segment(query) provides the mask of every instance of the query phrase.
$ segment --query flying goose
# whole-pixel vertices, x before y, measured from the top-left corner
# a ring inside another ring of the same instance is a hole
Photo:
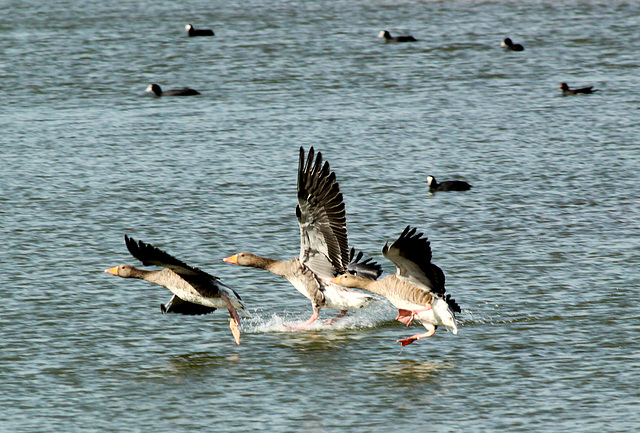
[[[345,207],[335,175],[331,170],[328,161],[323,164],[321,152],[316,155],[312,146],[305,161],[305,152],[301,146],[299,159],[297,192],[298,202],[296,213],[300,229],[301,244],[299,257],[284,261],[261,257],[245,251],[223,259],[227,263],[263,269],[285,278],[303,295],[311,301],[313,313],[305,323],[293,329],[302,329],[314,322],[318,317],[321,308],[341,310],[338,316],[324,323],[330,324],[345,315],[348,310],[363,308],[375,301],[375,297],[331,283],[331,279],[347,271],[351,257],[348,245]],[[352,265],[352,269],[368,277],[379,276],[381,272],[380,266],[367,260],[359,263],[360,254]]]
[[[418,334],[396,341],[405,346],[421,338],[429,337],[434,334],[437,326],[443,325],[454,334],[458,332],[454,313],[461,311],[459,306],[449,295],[445,295],[445,277],[443,271],[437,266],[431,262],[432,256],[429,240],[408,225],[398,239],[389,247],[387,242],[382,249],[383,256],[393,262],[397,269],[397,273],[377,281],[364,279],[348,273],[334,278],[332,282],[343,285],[347,287],[363,289],[385,297],[398,309],[399,313],[396,319],[409,326],[414,319],[420,321],[428,331],[426,333]]]
[[[160,305],[163,313],[171,312],[183,314],[206,314],[214,311],[219,308],[228,308],[231,317],[230,322],[230,327],[236,343],[240,344],[240,333],[238,326],[240,321],[237,311],[248,314],[239,294],[232,289],[220,282],[218,278],[183,262],[150,244],[135,240],[125,235],[125,243],[130,253],[146,266],[151,265],[163,267],[164,269],[151,271],[139,269],[129,265],[119,265],[104,271],[123,278],[137,278],[160,285],[170,290],[174,295],[166,305]]]

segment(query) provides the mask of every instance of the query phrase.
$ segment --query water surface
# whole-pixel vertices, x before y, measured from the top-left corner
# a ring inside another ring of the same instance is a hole
[[[263,0],[238,5],[220,2],[11,2],[0,26],[3,36],[0,197],[0,284],[4,289],[0,350],[1,428],[8,432],[65,431],[199,431],[382,432],[400,430],[458,432],[495,431],[636,431],[640,425],[637,291],[639,284],[638,123],[638,2],[570,1],[280,2]],[[457,337],[443,330],[402,350],[394,340],[423,331],[394,322],[394,308],[385,301],[350,316],[332,328],[315,325],[305,332],[287,332],[283,324],[306,320],[311,305],[286,282],[265,272],[226,265],[221,258],[245,250],[285,260],[298,254],[299,241],[294,209],[298,147],[319,149],[337,174],[347,207],[350,242],[382,263],[387,274],[394,269],[380,254],[385,241],[395,239],[409,223],[430,237],[435,262],[446,272],[448,290],[462,306]],[[158,305],[171,297],[164,288],[104,275],[103,270],[121,263],[137,264],[124,247],[123,234],[149,242],[217,276],[242,294],[253,315],[242,323],[242,346],[233,344],[225,311],[202,317],[162,316]],[[425,180],[430,173],[440,180],[463,179],[475,185],[469,193],[428,194]],[[188,98],[151,98],[143,92],[152,81],[167,89],[189,85],[203,94]],[[557,86],[564,81],[575,87],[593,84],[600,92],[582,97],[561,97]],[[381,29],[418,38],[415,44],[385,44],[376,36]],[[187,38],[183,27],[214,28],[215,38]],[[523,53],[503,52],[498,43],[506,36],[526,46]]]

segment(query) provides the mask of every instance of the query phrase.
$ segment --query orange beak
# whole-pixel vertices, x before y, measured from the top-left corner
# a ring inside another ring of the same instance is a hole
[[[224,258],[223,261],[229,263],[234,264],[238,264],[238,254],[232,256]]]
[[[105,270],[104,272],[114,275],[118,276],[118,270],[119,266],[115,266],[115,267]]]
[[[337,277],[336,277],[330,280],[330,284],[331,283],[339,285],[341,284],[340,281],[341,277],[339,276]]]

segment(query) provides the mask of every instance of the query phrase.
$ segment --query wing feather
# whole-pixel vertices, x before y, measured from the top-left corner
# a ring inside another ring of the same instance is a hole
[[[219,293],[224,285],[220,282],[218,278],[198,268],[189,265],[150,244],[141,241],[137,241],[132,238],[125,235],[125,242],[129,252],[146,266],[158,266],[170,269],[177,274],[205,296],[214,296]],[[236,298],[240,299],[236,292]]]
[[[300,148],[297,193],[298,202],[296,213],[300,228],[301,240],[300,261],[321,277],[330,278],[345,272],[349,263],[349,253],[346,222],[346,212],[342,195],[334,173],[330,169],[329,163],[322,160],[322,155],[319,151],[316,156],[312,146],[305,160],[304,148]]]
[[[377,280],[383,272],[382,267],[376,262],[369,258],[362,260],[364,255],[362,251],[360,251],[356,254],[355,248],[351,248],[350,253],[350,261],[348,267],[348,272],[354,275],[373,280]]]
[[[174,313],[188,315],[199,315],[208,314],[216,310],[216,308],[204,306],[186,301],[174,294],[170,301],[166,304],[161,304],[161,310],[163,314],[170,313]]]
[[[422,233],[416,233],[416,229],[407,226],[401,235],[390,247],[386,243],[383,249],[383,256],[387,258],[395,264],[398,278],[402,279],[439,295],[443,296],[445,292],[445,277],[443,271],[437,266],[431,262],[432,254],[429,241]]]

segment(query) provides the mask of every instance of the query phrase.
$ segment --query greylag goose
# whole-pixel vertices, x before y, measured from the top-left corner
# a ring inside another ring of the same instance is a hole
[[[104,271],[123,278],[136,278],[160,285],[170,290],[174,295],[166,305],[160,305],[163,313],[171,312],[183,314],[206,314],[214,311],[219,308],[228,308],[231,317],[230,322],[230,327],[236,343],[240,344],[240,333],[238,326],[240,321],[237,311],[248,314],[239,294],[224,284],[217,278],[195,267],[190,266],[161,250],[149,244],[135,240],[125,235],[125,242],[129,252],[146,266],[151,265],[163,267],[165,269],[152,271],[138,269],[129,265],[119,265]]]
[[[455,180],[451,181],[445,181],[441,183],[438,183],[434,176],[427,176],[427,182],[429,186],[430,192],[443,191],[466,191],[471,189],[472,185],[464,181]]]
[[[201,93],[196,90],[189,88],[174,89],[165,91],[164,92],[158,84],[152,83],[147,87],[146,92],[152,92],[155,96],[159,97],[164,96],[187,96],[198,95]]]
[[[571,95],[584,94],[590,94],[598,91],[597,89],[593,89],[593,86],[590,86],[582,88],[574,89],[570,89],[567,83],[562,82],[560,87],[559,87],[562,91],[563,96]]]
[[[524,51],[524,47],[520,44],[519,43],[515,44],[510,38],[506,38],[501,42],[501,46],[509,50],[516,51]]]
[[[384,38],[386,43],[395,42],[414,42],[418,40],[411,35],[392,37],[391,35],[388,31],[384,30],[379,32],[379,36],[380,38]]]
[[[185,27],[189,37],[204,36],[214,36],[214,34],[213,30],[209,29],[196,29],[190,24],[186,24]]]
[[[405,346],[421,338],[429,337],[434,334],[437,326],[443,325],[453,333],[457,334],[457,327],[454,313],[460,312],[460,307],[449,295],[445,295],[445,277],[443,271],[437,266],[431,262],[432,255],[429,240],[408,225],[398,239],[389,247],[388,242],[384,246],[382,252],[385,257],[394,263],[397,269],[397,273],[377,281],[365,279],[348,273],[334,278],[332,282],[348,287],[366,290],[385,297],[399,310],[397,320],[409,326],[414,319],[420,321],[428,331],[426,333],[418,334],[396,341]]]
[[[328,162],[323,163],[321,153],[317,152],[317,159],[312,146],[305,161],[305,150],[300,147],[297,190],[298,203],[296,213],[300,230],[301,244],[299,256],[287,261],[283,261],[262,257],[245,251],[223,259],[227,263],[263,269],[285,278],[303,295],[311,301],[313,311],[311,317],[296,329],[302,329],[314,322],[318,317],[321,308],[341,310],[338,316],[324,323],[328,325],[345,315],[348,310],[364,308],[377,299],[373,296],[330,283],[330,279],[347,271],[350,261],[350,252],[348,246],[345,205],[335,175],[330,169]],[[358,262],[361,256],[352,265],[360,274],[369,277],[380,274],[381,268],[376,263]]]

